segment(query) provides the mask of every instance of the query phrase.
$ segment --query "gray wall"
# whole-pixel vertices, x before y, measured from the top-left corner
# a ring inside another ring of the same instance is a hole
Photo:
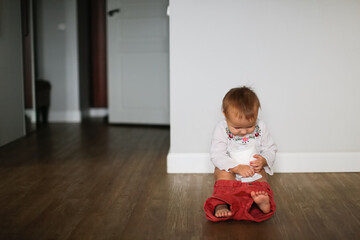
[[[24,114],[22,64],[21,26],[20,4],[19,0],[12,1],[0,0],[0,146],[1,146],[20,137],[25,135],[24,118]]]
[[[269,1],[265,0],[254,1],[236,0],[217,1],[211,0],[185,0],[179,1],[173,0],[169,3],[171,8],[170,23],[170,65],[171,150],[168,160],[177,169],[185,165],[188,158],[189,169],[198,162],[207,170],[213,171],[213,167],[208,169],[208,153],[212,132],[216,122],[222,118],[221,101],[224,95],[230,88],[242,85],[252,86],[260,97],[262,108],[260,116],[267,124],[279,147],[279,169],[286,165],[289,171],[305,165],[309,171],[313,169],[320,170],[338,171],[345,168],[349,171],[360,171],[360,96],[358,92],[360,88],[360,1],[326,0],[313,1],[309,0],[286,1],[278,0]],[[329,169],[330,164],[335,168]]]

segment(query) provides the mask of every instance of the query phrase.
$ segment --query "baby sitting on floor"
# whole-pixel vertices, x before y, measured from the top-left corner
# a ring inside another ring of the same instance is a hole
[[[258,111],[260,107],[260,103],[255,93],[250,89],[246,87],[232,88],[225,96],[223,100],[223,113],[225,118],[216,125],[211,142],[210,156],[215,168],[214,176],[216,181],[214,187],[213,195],[206,200],[204,207],[207,218],[212,221],[222,221],[230,219],[240,220],[263,221],[271,217],[275,211],[275,204],[272,191],[266,180],[266,174],[273,175],[273,167],[277,150],[277,146],[271,137],[267,128],[263,121],[258,118]]]

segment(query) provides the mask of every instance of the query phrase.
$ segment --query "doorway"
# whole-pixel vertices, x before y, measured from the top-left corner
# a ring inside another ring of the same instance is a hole
[[[169,22],[167,14],[168,0],[129,1],[123,0],[108,0],[108,4],[107,8],[108,14],[107,19],[108,67],[109,123],[134,124],[148,124],[169,125]]]

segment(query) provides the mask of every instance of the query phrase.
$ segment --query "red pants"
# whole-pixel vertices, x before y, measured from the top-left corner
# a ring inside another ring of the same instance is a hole
[[[211,221],[215,222],[229,220],[229,219],[240,220],[245,220],[259,222],[266,220],[274,214],[276,207],[274,200],[272,191],[269,184],[266,182],[262,182],[242,183],[241,181],[223,180],[219,180],[215,182],[213,196],[207,199],[204,205],[204,209],[206,213],[206,218]],[[271,211],[266,214],[261,211],[256,204],[252,198],[250,193],[253,191],[263,191],[267,192],[270,198],[270,207]],[[216,206],[221,204],[225,204],[230,205],[230,209],[232,213],[232,216],[225,218],[218,218],[214,216],[214,211]]]

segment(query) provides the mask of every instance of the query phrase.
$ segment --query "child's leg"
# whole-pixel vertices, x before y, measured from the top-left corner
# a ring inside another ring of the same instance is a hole
[[[235,180],[235,174],[228,172],[224,170],[221,170],[217,168],[216,167],[214,173],[215,181],[220,180]]]
[[[256,181],[263,182],[267,182],[268,175],[267,174],[264,170],[262,170],[258,173],[262,175],[262,178],[261,178]]]
[[[214,215],[219,218],[220,217],[230,217],[232,214],[230,210],[228,205],[222,204],[215,206],[215,211]],[[215,168],[214,177],[215,177],[215,181],[220,180],[235,180],[235,175],[226,171]]]
[[[261,211],[266,214],[267,213],[269,213],[271,209],[270,203],[270,199],[267,192],[263,191],[252,191],[251,194],[251,196],[256,204],[257,204]]]
[[[215,207],[215,214],[214,212],[215,217],[220,218],[228,217],[232,216],[232,212],[230,211],[229,206],[224,204],[220,204]]]
[[[251,194],[251,196],[262,212],[265,213],[265,214],[270,212],[270,199],[267,192],[263,191],[252,191]],[[267,182],[267,175],[265,171],[263,170],[260,173],[263,177],[257,181],[261,182]]]

